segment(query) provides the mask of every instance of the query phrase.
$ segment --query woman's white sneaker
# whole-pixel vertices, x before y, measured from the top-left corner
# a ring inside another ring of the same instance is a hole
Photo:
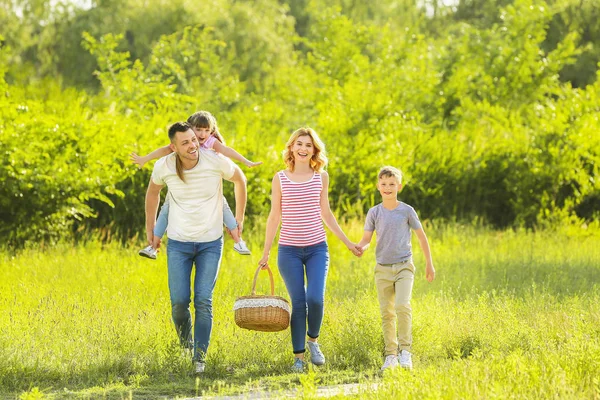
[[[385,359],[384,363],[381,369],[383,371],[389,368],[394,368],[398,367],[399,363],[398,359],[396,355],[387,355]]]
[[[400,355],[398,356],[400,367],[408,369],[412,369],[412,356],[410,352],[406,350],[401,350]]]
[[[311,362],[315,365],[320,366],[325,364],[325,357],[321,350],[320,351],[319,345],[317,342],[307,341],[308,347],[310,352]]]

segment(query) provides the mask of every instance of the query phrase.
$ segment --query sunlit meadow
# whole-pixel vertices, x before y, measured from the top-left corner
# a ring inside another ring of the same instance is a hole
[[[374,256],[372,249],[358,260],[338,240],[330,236],[331,263],[327,289],[325,319],[320,341],[329,362],[301,377],[290,373],[291,349],[289,332],[261,333],[239,329],[234,323],[232,308],[235,297],[248,294],[262,239],[260,226],[246,233],[255,254],[249,257],[237,256],[227,238],[214,303],[214,325],[206,375],[196,379],[189,359],[178,348],[172,323],[166,281],[166,256],[163,252],[155,262],[137,256],[136,247],[104,246],[95,242],[73,246],[25,250],[15,254],[2,253],[0,265],[0,395],[9,398],[114,397],[118,398],[185,397],[294,390],[306,398],[317,396],[316,387],[347,383],[377,384],[375,391],[367,386],[354,396],[376,398],[600,398],[600,232],[595,228],[571,228],[533,233],[522,231],[491,231],[483,228],[427,224],[438,278],[431,285],[425,281],[422,255],[415,241],[417,272],[413,301],[414,327],[414,370],[379,374],[384,349],[373,278]],[[360,220],[344,225],[351,238],[361,236]],[[275,267],[276,293],[288,297]],[[269,283],[265,273],[259,280],[258,292],[266,293]]]

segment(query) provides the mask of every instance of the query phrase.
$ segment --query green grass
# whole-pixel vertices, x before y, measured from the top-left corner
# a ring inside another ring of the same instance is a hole
[[[194,378],[189,360],[180,353],[171,320],[166,277],[166,258],[163,252],[155,263],[137,256],[136,249],[95,243],[23,251],[17,254],[0,254],[0,397],[12,398],[69,397],[149,398],[182,397],[296,389],[306,398],[314,397],[317,386],[345,383],[379,383],[377,393],[360,392],[359,397],[460,398],[600,398],[600,230],[567,228],[535,233],[507,231],[490,231],[479,227],[427,226],[438,276],[433,284],[425,282],[423,258],[415,241],[417,273],[413,299],[414,370],[379,374],[383,348],[378,307],[373,279],[374,255],[371,248],[360,260],[352,256],[338,240],[330,238],[331,263],[327,289],[325,319],[320,341],[328,359],[328,365],[303,376],[290,375],[291,347],[289,332],[260,333],[241,330],[234,325],[232,308],[235,297],[248,294],[263,232],[246,234],[255,253],[251,258],[234,254],[228,238],[214,300],[215,319],[206,375],[199,379]],[[361,221],[345,225],[350,236],[357,239],[361,233]],[[282,281],[274,267],[277,294],[287,297]],[[266,273],[259,282],[259,291],[267,292]]]

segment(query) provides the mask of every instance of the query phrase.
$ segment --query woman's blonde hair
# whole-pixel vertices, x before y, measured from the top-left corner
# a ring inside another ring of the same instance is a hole
[[[292,148],[297,139],[301,136],[308,136],[311,138],[314,148],[314,153],[311,158],[310,165],[313,170],[317,172],[321,172],[326,167],[328,160],[326,156],[325,145],[314,130],[308,127],[304,127],[296,130],[290,137],[286,144],[286,148],[283,152],[283,158],[290,171],[294,172],[295,163]]]

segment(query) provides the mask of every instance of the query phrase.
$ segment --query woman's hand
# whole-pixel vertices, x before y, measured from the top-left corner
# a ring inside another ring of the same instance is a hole
[[[269,255],[267,254],[268,255],[263,255],[263,257],[259,260],[258,264],[261,268],[263,270],[267,268],[268,266]]]
[[[362,256],[362,249],[357,246],[357,244],[351,242],[347,242],[349,243],[346,243],[347,248],[356,256],[358,257]]]

